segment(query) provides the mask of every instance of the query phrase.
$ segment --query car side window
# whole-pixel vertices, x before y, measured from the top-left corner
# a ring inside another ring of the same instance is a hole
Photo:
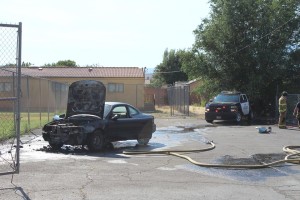
[[[128,109],[129,107],[129,115],[132,116],[139,114],[139,112],[135,109],[133,107],[129,106]]]
[[[126,106],[115,106],[117,107],[113,108],[112,112],[112,116],[117,115],[115,114],[119,115],[119,118],[127,118],[128,114],[127,116],[127,111]]]
[[[242,95],[241,94],[239,102],[240,100],[241,104],[243,101]]]
[[[243,103],[247,101],[246,97],[244,96],[246,95],[241,95],[240,98],[240,102]]]

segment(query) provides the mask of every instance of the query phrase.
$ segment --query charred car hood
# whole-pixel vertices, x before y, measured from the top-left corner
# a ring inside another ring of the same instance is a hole
[[[68,99],[66,118],[67,118],[74,115],[83,114],[88,114],[95,115],[103,119],[104,108],[105,102],[106,89],[103,83],[98,81],[90,80],[81,80],[83,81],[78,81],[73,83],[69,86]]]

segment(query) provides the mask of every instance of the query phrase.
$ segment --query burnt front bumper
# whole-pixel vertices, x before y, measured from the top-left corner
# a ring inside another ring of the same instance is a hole
[[[80,126],[75,126],[63,124],[57,124],[55,125],[47,125],[46,130],[47,128],[47,131],[43,131],[43,136],[44,140],[50,142],[48,143],[57,144],[68,144],[73,145],[82,144],[84,140],[86,135],[84,132],[82,127]]]

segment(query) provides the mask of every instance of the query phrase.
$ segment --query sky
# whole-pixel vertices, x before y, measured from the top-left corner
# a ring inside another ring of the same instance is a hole
[[[17,24],[22,21],[22,61],[31,63],[35,66],[40,66],[50,63],[55,63],[60,60],[71,60],[75,61],[77,65],[82,66],[91,65],[109,67],[141,67],[154,68],[162,62],[163,54],[166,49],[187,49],[191,47],[195,39],[193,32],[201,23],[204,18],[208,17],[210,11],[208,0],[84,0],[43,0],[2,0],[0,10],[1,15],[0,23],[9,24]]]

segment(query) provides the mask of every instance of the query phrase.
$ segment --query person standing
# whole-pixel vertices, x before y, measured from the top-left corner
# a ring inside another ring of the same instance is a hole
[[[300,100],[296,105],[296,106],[294,110],[293,115],[297,118],[298,122],[298,126],[300,129]]]
[[[283,91],[281,97],[279,99],[279,118],[278,127],[281,128],[286,128],[286,119],[287,103],[287,99],[288,93],[285,91]]]

